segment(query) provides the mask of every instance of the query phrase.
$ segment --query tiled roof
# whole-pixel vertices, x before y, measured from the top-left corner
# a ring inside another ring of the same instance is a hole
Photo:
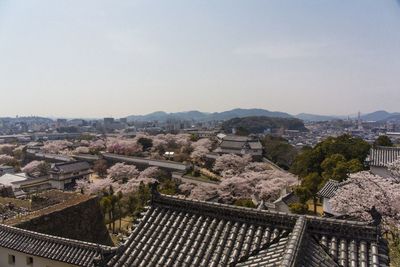
[[[107,266],[119,267],[134,266],[308,266],[336,266],[340,264],[346,266],[388,266],[388,253],[386,244],[378,238],[376,228],[370,226],[365,223],[296,215],[245,208],[155,194],[151,206],[143,215],[133,233],[117,255],[110,260]]]
[[[245,136],[229,135],[226,136],[222,139],[225,141],[245,142],[251,140],[249,137]]]
[[[17,228],[0,224],[0,247],[6,248],[30,255],[44,258],[84,267],[95,267],[94,260],[102,258],[106,260],[115,253],[115,249],[110,247],[84,242],[42,234]]]
[[[387,165],[391,163],[400,158],[400,148],[398,147],[378,147],[370,150],[369,161],[370,166],[383,167],[387,167]]]
[[[60,163],[56,163],[52,168],[52,172],[69,173],[78,172],[88,170],[90,169],[90,166],[88,162],[84,161],[73,161],[75,162]]]
[[[247,142],[230,141],[225,141],[224,139],[220,145],[221,148],[237,149],[241,149],[245,147],[246,143]]]
[[[328,181],[324,186],[318,193],[318,196],[327,198],[329,199],[335,196],[336,192],[338,189],[340,184],[338,181],[332,180],[328,180]]]
[[[298,203],[300,201],[298,196],[293,192],[291,192],[281,197],[273,203],[276,203],[280,201],[284,202],[285,204],[289,206],[291,204]]]
[[[258,141],[254,142],[250,142],[248,143],[251,149],[261,149],[263,148],[261,143]]]

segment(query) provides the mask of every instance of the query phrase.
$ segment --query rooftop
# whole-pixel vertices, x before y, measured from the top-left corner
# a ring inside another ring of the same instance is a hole
[[[400,147],[378,147],[370,150],[369,160],[370,166],[381,167],[386,167],[391,163],[400,158]]]
[[[30,255],[46,258],[78,266],[87,267],[91,267],[95,266],[94,261],[96,259],[106,258],[114,253],[115,248],[74,240],[52,236],[25,230],[10,226],[0,224],[0,246]]]
[[[291,215],[283,213],[259,210],[169,196],[154,194],[151,205],[138,222],[133,233],[116,255],[108,262],[108,266],[171,266],[302,266],[388,266],[388,252],[386,242],[378,237],[377,229],[363,222],[322,218],[310,216]]]

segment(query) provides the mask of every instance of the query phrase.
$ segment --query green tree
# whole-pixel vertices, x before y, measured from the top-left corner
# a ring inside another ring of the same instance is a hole
[[[312,199],[314,208],[314,212],[316,215],[317,211],[317,206],[318,198],[317,194],[323,184],[324,179],[317,173],[312,173],[308,175],[302,180],[301,187],[296,190],[296,193],[300,198],[303,203],[307,199]]]
[[[147,151],[149,149],[153,146],[153,142],[152,139],[147,138],[143,137],[139,138],[137,142],[143,147],[143,151]]]
[[[293,203],[289,205],[289,208],[292,213],[297,214],[306,214],[308,212],[308,208],[307,204],[301,203]]]
[[[279,137],[275,137],[268,134],[262,141],[264,149],[264,153],[267,158],[282,168],[286,170],[290,168],[293,162],[298,153],[296,148],[289,144],[287,140],[283,138]]]
[[[375,147],[382,146],[389,147],[393,147],[393,144],[391,140],[388,136],[384,135],[382,135],[378,137],[375,141],[373,145]]]
[[[102,209],[104,215],[108,214],[108,222],[109,230],[111,230],[111,225],[110,221],[112,216],[110,211],[111,209],[111,201],[109,197],[107,196],[108,197],[103,197],[100,201],[100,205]]]
[[[234,203],[234,205],[244,207],[252,208],[256,208],[256,206],[251,199],[237,199]]]
[[[332,161],[342,161],[348,162],[355,159],[360,163],[364,162],[369,153],[370,145],[360,138],[347,135],[343,135],[338,137],[330,137],[319,143],[313,148],[306,148],[296,157],[291,169],[292,172],[302,177],[304,177],[311,173],[315,172],[322,176],[324,170],[322,164],[326,159],[334,155],[341,154],[340,160],[337,155]],[[331,161],[330,166],[333,164]]]

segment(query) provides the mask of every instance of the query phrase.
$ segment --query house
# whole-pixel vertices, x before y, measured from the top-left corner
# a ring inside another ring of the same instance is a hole
[[[230,135],[222,138],[218,148],[214,152],[221,154],[226,154],[247,155],[251,155],[255,159],[262,159],[263,148],[261,142],[257,138],[241,136],[236,136]]]
[[[5,165],[0,165],[0,176],[1,176],[8,173],[10,174],[14,173],[14,167]]]
[[[324,186],[317,194],[322,200],[323,206],[323,211],[325,216],[330,216],[328,217],[336,216],[340,216],[341,214],[334,212],[330,203],[330,200],[334,197],[336,193],[339,188],[343,183],[339,183],[338,181],[333,180],[329,180]]]
[[[290,193],[284,195],[275,201],[273,203],[275,207],[275,211],[290,213],[290,205],[295,203],[299,203],[300,201],[298,197],[298,196],[295,195],[294,192],[290,192]]]
[[[64,190],[72,189],[75,185],[75,181],[79,179],[88,179],[92,171],[90,166],[88,162],[84,161],[71,161],[73,162],[56,163],[52,165],[49,174],[49,180],[53,188],[57,189]]]
[[[388,171],[388,166],[391,162],[392,163],[398,159],[400,159],[400,147],[379,147],[375,148],[372,148],[369,155],[367,159],[367,164],[369,164],[371,173],[381,176],[385,178],[392,176],[389,170]]]
[[[74,240],[53,236],[25,230],[10,226],[0,224],[0,266],[4,267],[9,266],[21,267],[25,266],[30,267],[42,267],[46,266],[50,267],[88,267],[101,266],[107,260],[109,256],[115,254],[115,248]]]

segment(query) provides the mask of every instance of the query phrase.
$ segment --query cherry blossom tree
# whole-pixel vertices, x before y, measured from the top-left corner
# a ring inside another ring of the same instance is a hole
[[[107,142],[107,151],[110,153],[120,154],[121,155],[132,156],[138,153],[142,152],[142,146],[135,141],[133,140],[114,139]]]
[[[370,221],[372,218],[369,211],[374,206],[378,212],[382,215],[383,219],[384,225],[395,225],[396,227],[400,227],[400,183],[396,180],[392,178],[384,178],[373,174],[369,172],[364,171],[357,173],[351,174],[344,184],[339,189],[334,197],[330,200],[333,210],[338,213],[355,216],[365,221]]]
[[[79,143],[80,146],[83,146],[88,147],[90,144],[91,143],[87,140],[81,140]]]
[[[125,194],[135,192],[139,187],[141,183],[145,185],[156,182],[159,175],[160,171],[157,167],[150,167],[139,173],[135,171],[134,170],[135,175],[130,175],[131,179],[130,177],[126,182],[126,183],[121,184],[119,189],[117,190]],[[124,167],[128,166],[130,165],[124,165],[126,166]]]
[[[76,181],[76,189],[83,192],[85,194],[91,195],[96,194],[98,194],[105,190],[109,190],[110,186],[111,188],[112,186],[113,190],[118,191],[120,187],[120,185],[112,180],[112,179],[108,177],[104,179],[96,179],[92,181],[89,181],[85,179],[81,179]]]
[[[216,159],[213,169],[215,171],[221,174],[221,176],[225,178],[227,177],[231,177],[237,175],[241,173],[245,170],[245,168],[251,161],[251,156],[247,155],[243,156],[243,157],[232,154],[224,154]]]
[[[192,183],[183,183],[179,185],[178,188],[181,193],[186,196],[189,196],[194,188],[196,187],[196,184]]]
[[[121,183],[127,182],[129,180],[133,178],[137,178],[139,176],[139,172],[136,167],[132,165],[128,165],[124,163],[116,163],[116,164],[109,168],[107,172],[108,173],[108,177],[114,181],[117,181]]]
[[[90,153],[95,154],[100,153],[98,152],[102,151],[106,149],[106,144],[104,140],[100,139],[98,139],[98,140],[90,142],[89,147]]]
[[[121,185],[121,186],[118,191],[120,191],[124,194],[125,194],[137,191],[140,185],[143,184],[145,185],[156,182],[157,180],[153,178],[147,177],[136,177],[138,178],[134,178],[130,179],[127,183]]]
[[[50,165],[47,162],[43,161],[36,161],[36,160],[29,163],[25,166],[21,170],[31,176],[36,177],[47,175],[50,169]]]
[[[90,152],[90,151],[89,147],[81,146],[80,146],[76,148],[75,149],[73,152],[73,154],[89,154]]]
[[[141,172],[140,173],[138,177],[139,178],[150,178],[157,179],[160,174],[160,169],[156,167],[150,167],[148,168],[147,168]]]
[[[2,154],[13,155],[13,151],[16,147],[15,145],[9,144],[0,144],[0,154]]]
[[[201,139],[191,144],[193,151],[190,156],[192,161],[197,164],[202,165],[204,164],[204,160],[206,155],[209,153],[212,148],[212,142],[210,139],[206,138],[202,139]]]
[[[57,154],[61,152],[66,150],[73,145],[71,142],[64,140],[58,140],[54,141],[46,141],[42,149],[45,153]]]
[[[152,138],[153,142],[153,144],[152,151],[155,152],[160,153],[158,152],[164,153],[168,146],[168,143],[165,137],[166,136],[162,134],[158,134],[160,135],[157,135]]]
[[[298,183],[298,178],[291,174],[283,171],[275,170],[264,170],[266,171],[259,172],[251,171],[242,173],[238,175],[224,179],[218,187],[218,193],[222,200],[230,203],[238,199],[252,199],[270,201],[274,201],[279,198],[283,189],[290,188]]]
[[[14,166],[14,167],[18,165],[18,161],[13,157],[8,155],[2,154],[0,156],[0,165],[5,165]]]
[[[200,184],[196,186],[191,190],[189,197],[193,199],[202,200],[208,200],[213,197],[218,196],[218,186],[213,184]]]
[[[396,179],[400,180],[400,156],[398,159],[388,165],[388,168],[391,173]]]

